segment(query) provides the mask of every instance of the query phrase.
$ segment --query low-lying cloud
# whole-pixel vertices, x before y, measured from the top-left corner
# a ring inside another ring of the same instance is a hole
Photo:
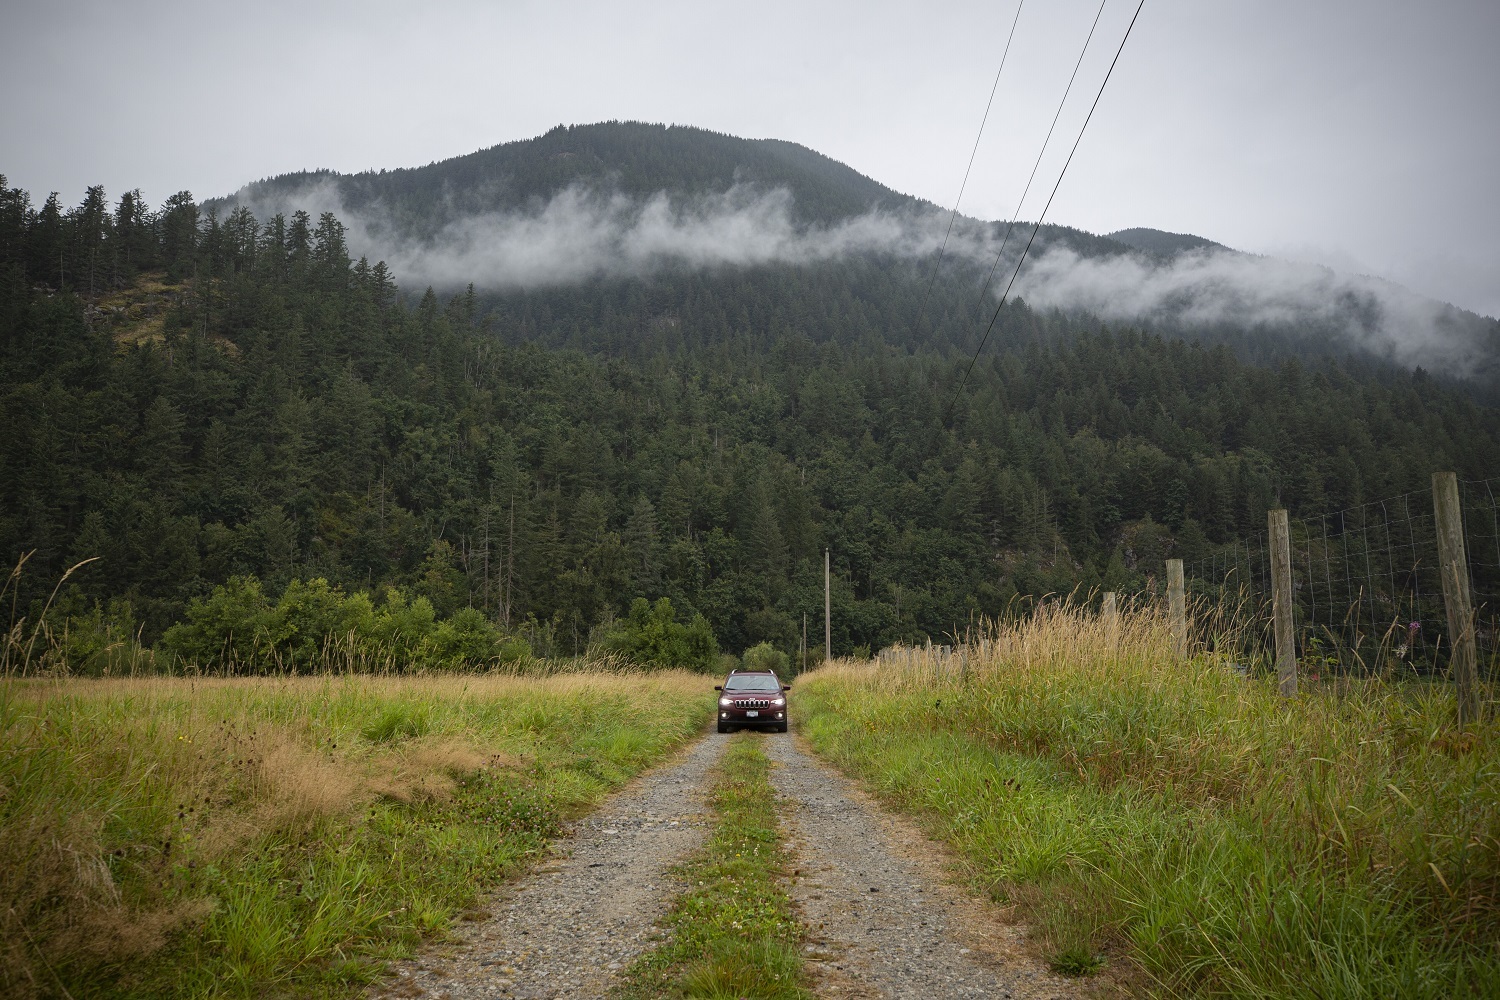
[[[1466,374],[1474,372],[1486,350],[1486,320],[1377,277],[1343,274],[1322,266],[1217,249],[1186,252],[1164,262],[1136,254],[1085,258],[1061,246],[1047,251],[1024,269],[1016,289],[1032,306],[1090,313],[1106,320],[1124,322],[1167,321],[1182,327],[1270,327],[1312,337],[1344,337],[1349,347],[1361,348],[1409,365]]]
[[[632,198],[617,192],[573,186],[521,209],[476,213],[444,212],[448,219],[418,235],[381,206],[352,210],[345,205],[335,180],[323,180],[282,196],[251,188],[232,199],[263,219],[279,211],[334,212],[345,225],[352,253],[386,260],[404,285],[512,290],[571,285],[602,278],[635,278],[675,269],[717,269],[776,264],[810,264],[852,255],[883,254],[929,261],[943,242],[949,218],[935,210],[875,210],[823,226],[799,221],[790,191],[737,184],[718,194]],[[1321,266],[1219,250],[1193,251],[1168,259],[1132,252],[1086,257],[1058,243],[1035,247],[1013,290],[1034,307],[1092,314],[1111,322],[1169,322],[1179,327],[1267,327],[1328,342],[1327,347],[1359,347],[1403,363],[1471,375],[1489,350],[1495,324],[1380,279],[1342,274]],[[989,270],[999,245],[997,227],[964,219],[948,241],[947,254]],[[998,271],[998,295],[1024,240],[1015,236]]]
[[[267,199],[244,193],[233,199],[261,217],[300,208],[312,214],[332,210],[346,226],[351,252],[386,260],[406,284],[448,286],[475,285],[498,290],[568,285],[598,278],[644,277],[665,270],[817,263],[852,254],[885,252],[914,258],[935,253],[942,241],[945,221],[928,212],[871,212],[828,225],[809,225],[796,220],[792,195],[785,189],[765,190],[739,183],[724,192],[677,198],[663,192],[642,200],[576,185],[563,189],[547,201],[523,209],[462,215],[443,224],[432,237],[408,236],[388,213],[347,210],[334,181],[308,185],[292,196]]]

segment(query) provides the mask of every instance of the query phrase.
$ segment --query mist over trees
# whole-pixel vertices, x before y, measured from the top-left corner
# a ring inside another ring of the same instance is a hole
[[[859,330],[896,344],[941,343],[971,350],[1025,246],[1031,247],[1012,291],[1036,308],[1066,312],[1070,328],[1138,324],[1173,337],[1228,344],[1244,359],[1357,354],[1474,382],[1500,400],[1500,323],[1374,277],[1235,251],[1200,237],[1137,228],[1102,237],[1065,226],[1044,224],[1031,241],[1031,223],[989,222],[958,216],[897,192],[812,149],[772,139],[751,140],[689,127],[618,121],[554,128],[545,134],[419,167],[348,174],[306,171],[255,182],[205,207],[223,216],[244,207],[261,217],[333,211],[347,226],[352,253],[386,260],[407,285],[452,293],[472,282],[484,301],[559,290],[571,311],[606,298],[633,336],[644,317],[613,293],[630,279],[652,286],[644,293],[677,309],[699,300],[702,279],[735,279],[778,263],[818,277],[833,302],[849,291],[880,309],[864,309]],[[734,295],[728,309],[749,308],[747,328],[773,326],[799,305]],[[929,269],[940,245],[945,250],[940,289],[926,297]]]
[[[343,597],[363,591],[390,618],[388,592],[429,603],[434,618],[521,636],[540,654],[569,654],[607,639],[632,618],[666,636],[665,607],[685,630],[700,614],[724,649],[796,649],[803,617],[822,613],[822,548],[834,554],[834,653],[943,635],[1022,596],[1094,586],[1141,588],[1167,555],[1193,560],[1264,526],[1267,506],[1314,514],[1424,487],[1434,467],[1479,480],[1500,471],[1500,418],[1465,387],[1369,360],[1289,357],[1271,344],[1260,364],[1227,350],[1007,305],[990,348],[954,400],[971,343],[887,336],[894,315],[916,318],[920,284],[890,279],[896,263],[873,256],[806,268],[778,265],[497,296],[404,292],[385,264],[351,257],[339,218],[206,212],[184,191],[153,211],[136,191],[111,201],[99,187],[68,209],[53,195],[40,204],[0,183],[0,552],[35,552],[21,581],[20,607],[37,610],[62,572],[82,558],[101,557],[70,578],[52,614],[108,617],[152,643],[222,585],[255,577],[268,615],[289,589],[319,579]],[[936,324],[960,283],[934,291]]]

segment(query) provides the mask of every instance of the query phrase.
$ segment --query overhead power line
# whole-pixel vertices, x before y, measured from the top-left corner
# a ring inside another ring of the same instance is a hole
[[[1051,140],[1074,83],[1090,45],[1108,0],[1101,0],[1100,6],[1058,106],[1053,119],[1016,208],[1009,221],[994,263],[982,287],[978,305],[983,305],[985,296],[1001,261],[1010,237]]]
[[[951,235],[977,152],[1007,58],[1025,0],[1021,0],[1018,5],[980,126],[950,219],[944,239],[941,245],[916,319],[912,329],[913,338],[919,332],[922,321],[925,317],[925,310]]]
[[[1076,152],[1133,29],[1145,2],[1141,0],[1138,5],[1078,134],[1049,197],[1018,260],[1004,292],[991,318],[979,345],[950,401],[944,421],[950,419],[957,401],[964,388],[975,364],[987,343],[1016,279]]]

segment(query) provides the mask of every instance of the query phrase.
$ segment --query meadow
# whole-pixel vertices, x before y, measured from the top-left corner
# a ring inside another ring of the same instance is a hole
[[[801,730],[815,748],[897,808],[913,811],[956,850],[967,878],[1031,926],[1034,942],[1057,971],[1081,975],[1099,972],[1122,990],[1166,996],[1354,998],[1500,996],[1500,727],[1493,717],[1460,733],[1453,725],[1454,701],[1446,686],[1371,679],[1305,683],[1301,696],[1282,700],[1270,678],[1244,678],[1213,655],[1182,661],[1173,656],[1164,612],[1141,606],[1112,622],[1063,602],[989,629],[951,656],[911,649],[872,663],[833,663],[798,682]]]
[[[704,676],[677,671],[634,673],[616,671],[525,677],[488,675],[0,681],[0,995],[11,997],[345,996],[379,976],[386,960],[410,955],[422,939],[475,912],[486,890],[524,869],[571,818],[702,731],[711,709]]]

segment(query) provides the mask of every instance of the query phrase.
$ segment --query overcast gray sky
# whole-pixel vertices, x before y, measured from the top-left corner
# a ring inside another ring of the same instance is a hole
[[[622,2],[224,3],[10,0],[0,49],[0,171],[39,201],[52,189],[76,204],[89,183],[103,183],[110,195],[139,186],[154,204],[183,188],[203,198],[231,192],[252,179],[307,168],[359,169],[417,165],[540,133],[556,124],[628,119],[689,124],[749,137],[776,137],[804,143],[899,190],[952,206],[1016,6],[1014,2]],[[1492,0],[1146,0],[1145,9],[1048,218],[1099,233],[1136,225],[1198,234],[1235,247],[1379,274],[1488,315],[1500,315],[1500,4]],[[1097,0],[1028,0],[963,203],[965,214],[997,219],[1010,215],[1097,7]],[[1025,215],[1034,219],[1135,6],[1134,0],[1109,0],[1095,43]]]

